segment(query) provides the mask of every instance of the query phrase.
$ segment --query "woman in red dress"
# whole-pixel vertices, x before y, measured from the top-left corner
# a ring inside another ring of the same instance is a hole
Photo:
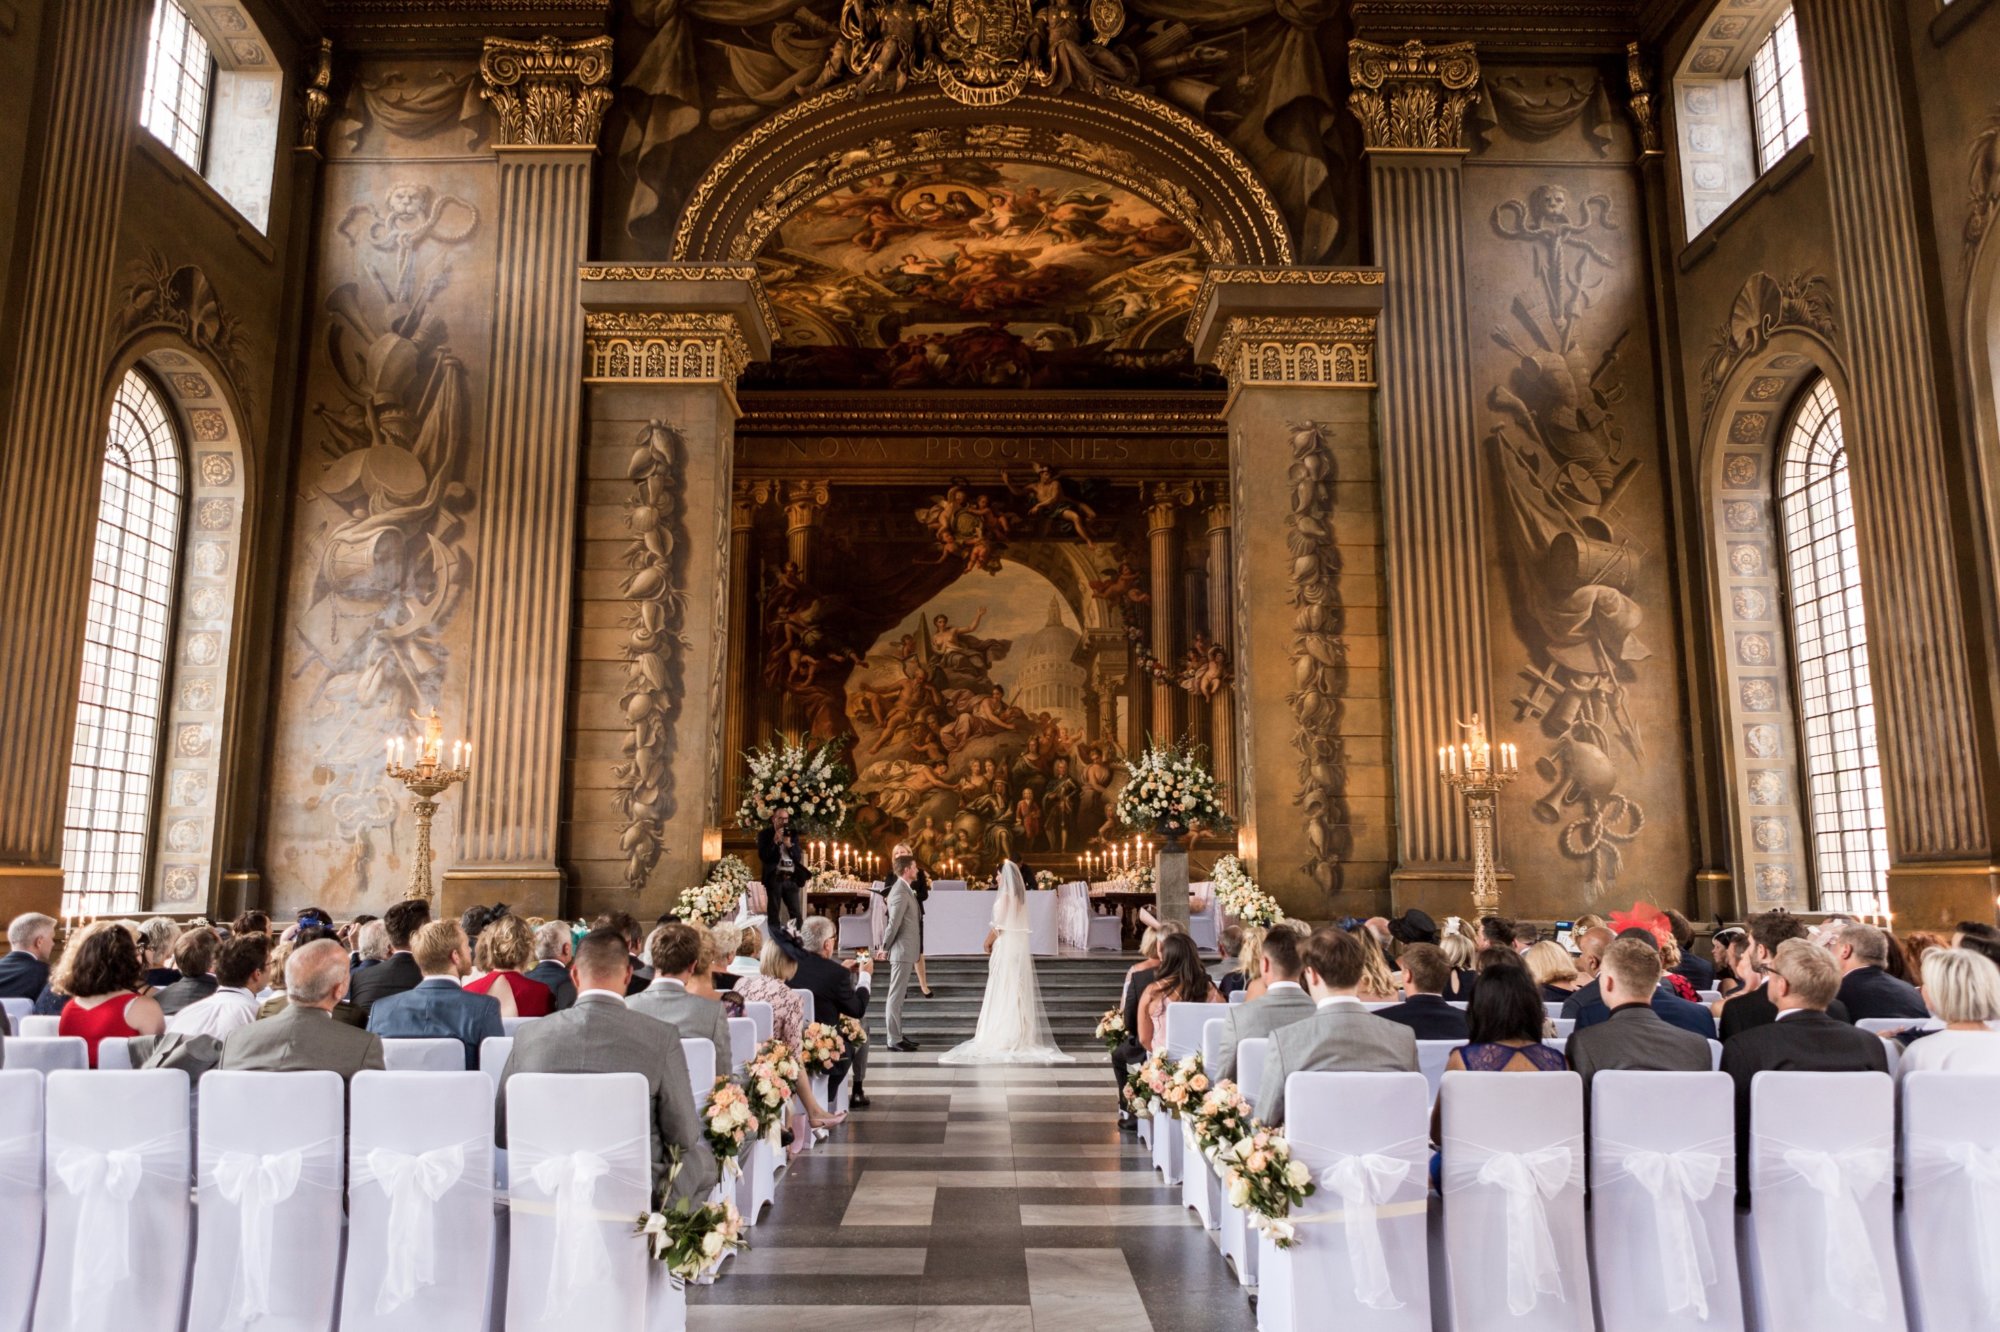
[[[59,1018],[58,1035],[82,1037],[86,1042],[89,1067],[97,1067],[100,1042],[163,1033],[165,1020],[157,1001],[144,992],[144,969],[135,939],[121,924],[100,921],[85,927],[69,941],[51,983],[70,998]]]
[[[524,919],[510,914],[490,923],[479,935],[475,956],[475,967],[486,973],[464,986],[470,992],[490,995],[499,1001],[503,1018],[545,1016],[551,1011],[553,996],[551,988],[523,974],[535,965],[533,932]]]

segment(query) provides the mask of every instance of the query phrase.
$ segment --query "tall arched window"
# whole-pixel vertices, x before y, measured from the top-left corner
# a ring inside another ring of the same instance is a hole
[[[1856,535],[1839,405],[1829,381],[1821,376],[1806,389],[1791,421],[1780,478],[1780,498],[1796,665],[1812,864],[1822,911],[1886,912],[1886,876],[1889,862]]]
[[[185,486],[179,447],[165,405],[148,381],[137,371],[128,373],[116,394],[109,423],[95,537],[79,703],[73,742],[64,842],[64,911],[125,912],[141,907],[153,820]]]

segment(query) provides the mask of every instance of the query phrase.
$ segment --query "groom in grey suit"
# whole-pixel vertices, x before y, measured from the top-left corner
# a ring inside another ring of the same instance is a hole
[[[916,873],[916,862],[913,856],[896,857],[892,865],[893,877],[887,895],[887,918],[882,939],[891,965],[886,1021],[889,1049],[904,1052],[917,1050],[917,1044],[904,1038],[902,1027],[902,1010],[920,950],[917,907],[913,884]]]
[[[1313,1071],[1418,1071],[1415,1035],[1409,1026],[1373,1015],[1357,997],[1364,970],[1364,945],[1343,930],[1328,925],[1313,932],[1301,950],[1305,988],[1317,1005],[1314,1015],[1272,1032],[1262,1090],[1253,1107],[1258,1120],[1269,1125],[1283,1124],[1285,1115],[1285,1082],[1290,1073]]]

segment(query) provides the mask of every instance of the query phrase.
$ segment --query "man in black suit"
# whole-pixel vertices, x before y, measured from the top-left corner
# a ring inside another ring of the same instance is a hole
[[[1764,988],[1777,1012],[1772,1022],[1739,1033],[1725,1043],[1721,1068],[1735,1081],[1739,1203],[1748,1201],[1748,1177],[1751,1087],[1756,1073],[1768,1071],[1887,1072],[1886,1045],[1881,1038],[1826,1015],[1839,985],[1839,970],[1828,951],[1804,939],[1791,939],[1779,945],[1772,959],[1761,968],[1767,978]]]
[[[1875,1018],[1909,1018],[1922,1021],[1931,1015],[1917,987],[1886,972],[1889,940],[1881,928],[1853,921],[1840,927],[1827,946],[1842,972],[1838,996],[1852,1021]]]
[[[1443,998],[1443,991],[1450,978],[1452,969],[1446,955],[1436,945],[1421,943],[1407,946],[1400,955],[1405,1001],[1376,1011],[1378,1016],[1410,1026],[1419,1040],[1465,1040],[1469,1037],[1466,1014]]]
[[[1781,946],[1790,940],[1807,938],[1808,930],[1804,922],[1781,909],[1750,917],[1747,923],[1751,960],[1759,969],[1770,963]],[[1766,985],[1760,983],[1757,988],[1733,996],[1723,1004],[1719,1019],[1719,1037],[1726,1045],[1740,1034],[1775,1021],[1777,1009]],[[1828,1016],[1843,1023],[1851,1020],[1845,1007],[1837,998],[1825,1008]],[[1754,974],[1768,980],[1768,974],[1758,969]]]
[[[1635,1070],[1706,1072],[1712,1067],[1712,1051],[1706,1038],[1665,1021],[1655,1009],[1662,955],[1644,941],[1619,939],[1605,953],[1600,971],[1603,998],[1611,1014],[1607,1021],[1574,1030],[1566,1046],[1566,1062],[1583,1078],[1587,1113],[1589,1084],[1596,1071]]]
[[[627,942],[628,959],[632,972],[628,982],[627,997],[644,992],[654,978],[653,969],[638,953],[644,938],[638,922],[629,912],[615,911],[600,915],[593,923],[593,931],[610,929],[618,932]]]
[[[1663,1020],[1706,1038],[1715,1036],[1715,1023],[1705,1007],[1682,1000],[1663,976],[1653,994],[1653,1008]],[[1564,1003],[1560,1016],[1574,1019],[1578,1030],[1610,1020],[1610,1010],[1604,1000],[1600,979],[1593,979],[1588,985],[1580,986]],[[1616,940],[1634,940],[1658,952],[1658,941],[1648,929],[1628,928],[1616,936]]]
[[[1560,1015],[1564,1018],[1575,1020],[1583,1007],[1602,1002],[1598,980],[1599,969],[1603,955],[1618,935],[1609,928],[1601,925],[1583,931],[1576,939],[1578,954],[1576,961],[1579,983],[1565,1003]]]
[[[806,919],[798,941],[781,931],[772,936],[780,948],[797,963],[797,969],[788,986],[813,994],[816,1021],[834,1025],[841,1016],[864,1019],[870,1002],[873,962],[866,954],[852,962],[834,960],[837,943],[837,923],[828,917],[816,916]],[[850,1105],[865,1109],[869,1103],[864,1093],[867,1046],[850,1044],[848,1055],[828,1076],[829,1107],[851,1063],[854,1076],[854,1089]]]
[[[761,864],[761,881],[766,891],[766,912],[774,926],[783,927],[788,915],[792,921],[802,923],[804,919],[802,888],[806,875],[802,849],[796,832],[790,827],[790,809],[781,807],[773,811],[769,825],[758,833],[758,852]]]
[[[215,930],[208,927],[198,927],[183,932],[174,943],[174,961],[181,978],[158,990],[155,996],[164,1015],[172,1016],[193,1004],[214,994],[219,987],[217,979],[212,973],[220,942]]]
[[[536,964],[527,974],[528,978],[539,982],[550,988],[552,995],[551,1012],[568,1009],[575,1001],[576,991],[569,972],[572,955],[572,937],[568,922],[561,920],[544,922],[535,932]]]
[[[1709,959],[1698,954],[1694,949],[1695,931],[1690,921],[1679,911],[1670,908],[1665,912],[1682,959],[1671,970],[1682,977],[1697,991],[1714,989],[1716,975],[1714,965]]]
[[[412,936],[431,920],[430,904],[424,899],[399,901],[385,912],[383,920],[392,951],[390,957],[378,965],[353,972],[348,998],[365,1026],[368,1011],[377,1000],[415,989],[423,980],[422,972],[410,951]]]
[[[36,999],[46,990],[49,972],[48,959],[54,947],[55,920],[47,915],[31,912],[15,917],[9,925],[7,935],[10,952],[0,958],[0,997]]]

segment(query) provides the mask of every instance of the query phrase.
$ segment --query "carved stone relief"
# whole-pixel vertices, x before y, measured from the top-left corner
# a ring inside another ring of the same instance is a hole
[[[1963,231],[1964,247],[1963,262],[1970,268],[1996,212],[2000,212],[2000,107],[1996,107],[1984,123],[1968,152],[1969,165],[1967,214]]]
[[[1344,609],[1340,587],[1342,560],[1331,528],[1340,469],[1328,430],[1308,421],[1291,426],[1288,474],[1290,493],[1286,543],[1291,560],[1287,595],[1294,614],[1290,644],[1294,687],[1286,697],[1295,719],[1293,746],[1298,752],[1298,805],[1312,852],[1300,872],[1329,893],[1341,889],[1342,865],[1351,851],[1351,823],[1345,803],[1347,763],[1340,732],[1347,673]]]

